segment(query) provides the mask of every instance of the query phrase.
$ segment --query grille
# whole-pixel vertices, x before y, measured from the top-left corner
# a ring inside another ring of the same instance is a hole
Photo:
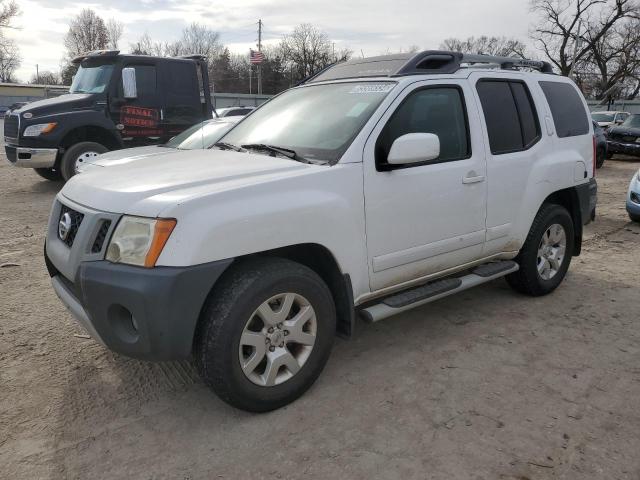
[[[17,148],[6,145],[5,148],[6,155],[9,162],[14,163],[17,161]]]
[[[69,208],[68,206],[62,205],[59,221],[67,212],[71,218],[71,226],[68,233],[66,238],[64,240],[60,239],[69,247],[72,246],[77,233],[80,226],[85,215]]]
[[[19,119],[17,115],[10,115],[4,118],[4,136],[14,139],[18,137],[19,123]]]
[[[91,253],[98,253],[101,251],[111,224],[111,220],[103,220],[100,229],[99,229],[91,249]]]

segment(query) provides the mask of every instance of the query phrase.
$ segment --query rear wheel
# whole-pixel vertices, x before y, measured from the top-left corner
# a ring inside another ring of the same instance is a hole
[[[311,386],[322,371],[332,348],[336,319],[335,308],[329,288],[316,273],[304,266],[285,259],[270,258],[247,261],[232,268],[215,288],[208,300],[202,315],[194,347],[196,365],[205,382],[221,399],[235,407],[249,411],[262,412],[279,408],[295,400]]]
[[[604,148],[603,147],[599,147],[596,151],[596,168],[601,168],[603,165],[605,161],[606,153]]]
[[[45,179],[52,181],[59,181],[63,179],[62,175],[59,169],[51,168],[35,168],[34,171],[40,176]]]
[[[526,240],[516,259],[521,269],[505,277],[511,287],[520,292],[533,296],[540,296],[552,292],[562,281],[569,267],[574,246],[574,231],[572,218],[564,207],[553,204],[544,204],[536,216]]]
[[[78,167],[83,163],[98,155],[109,151],[106,147],[101,144],[94,142],[80,142],[68,148],[62,157],[60,170],[64,179],[68,180],[78,172]]]

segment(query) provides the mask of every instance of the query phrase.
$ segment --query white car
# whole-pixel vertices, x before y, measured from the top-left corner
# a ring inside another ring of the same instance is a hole
[[[626,203],[626,209],[630,219],[635,222],[640,223],[640,169],[633,176],[628,189]]]
[[[191,127],[172,138],[165,144],[147,146],[116,150],[83,159],[76,167],[77,173],[81,173],[97,168],[127,164],[144,158],[170,154],[178,150],[209,149],[244,117],[238,116],[229,116],[222,118],[216,118],[204,121]]]
[[[631,113],[620,111],[600,111],[598,112],[591,112],[592,119],[597,122],[599,126],[605,129],[605,130],[613,126],[619,125],[623,123],[628,117]]]
[[[257,107],[245,106],[239,106],[235,107],[230,107],[220,108],[215,110],[214,115],[219,118],[223,118],[231,116],[245,116],[252,112]]]
[[[302,395],[320,374],[330,354],[335,334],[352,336],[356,314],[374,322],[503,276],[515,290],[534,296],[549,294],[561,284],[573,257],[580,254],[584,224],[594,219],[596,203],[594,133],[586,102],[570,78],[553,75],[549,63],[451,52],[426,52],[359,59],[337,64],[301,85],[280,94],[247,117],[222,138],[218,148],[169,154],[74,177],[65,185],[54,202],[47,231],[45,256],[55,293],[98,342],[119,353],[143,359],[163,360],[193,358],[204,381],[226,402],[249,411],[268,411],[282,406]]]

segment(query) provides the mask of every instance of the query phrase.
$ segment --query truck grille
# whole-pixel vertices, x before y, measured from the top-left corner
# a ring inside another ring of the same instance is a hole
[[[91,253],[99,253],[102,249],[103,246],[106,239],[107,234],[111,225],[111,220],[103,220],[100,229],[99,229],[91,249]]]
[[[13,115],[6,116],[4,120],[4,136],[9,138],[14,139],[18,138],[19,128],[19,119],[18,115],[12,114]]]
[[[60,237],[60,240],[64,242],[68,247],[72,247],[73,243],[78,232],[80,226],[84,217],[84,214],[71,209],[63,204],[62,206],[60,214],[59,222],[62,221],[64,215],[68,213],[71,219],[71,225],[65,238]]]

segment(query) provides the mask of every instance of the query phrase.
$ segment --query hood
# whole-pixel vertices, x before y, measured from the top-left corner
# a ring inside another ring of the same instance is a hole
[[[88,163],[103,167],[121,165],[142,159],[151,156],[163,155],[175,153],[178,150],[171,148],[164,147],[157,145],[151,145],[153,146],[148,146],[124,149],[111,151],[97,156],[90,159],[84,163]]]
[[[12,112],[22,114],[27,112],[32,113],[34,117],[42,116],[62,112],[67,112],[71,110],[77,110],[90,108],[95,104],[96,98],[96,94],[73,93],[75,94],[67,94],[56,97],[30,102]]]
[[[609,136],[614,135],[621,136],[625,136],[640,137],[640,128],[636,127],[617,126],[609,129],[608,132]]]
[[[108,212],[129,214],[154,217],[159,215],[164,209],[185,201],[195,196],[242,187],[304,172],[309,169],[326,168],[297,162],[292,160],[264,155],[217,150],[184,150],[162,155],[144,157],[137,161],[102,169],[93,169],[72,178],[61,191],[60,195],[87,207]]]

